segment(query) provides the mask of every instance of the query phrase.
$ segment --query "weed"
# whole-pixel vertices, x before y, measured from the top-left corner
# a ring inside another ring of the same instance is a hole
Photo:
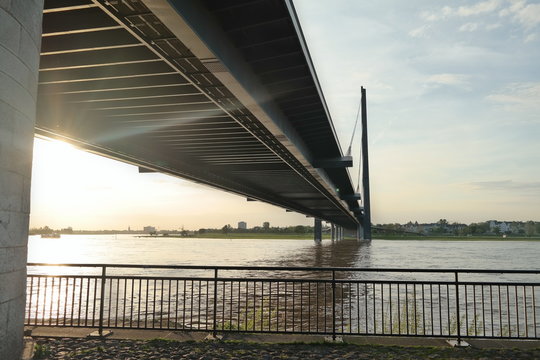
[[[260,305],[256,310],[250,309],[246,314],[245,310],[238,314],[239,322],[232,320],[230,320],[223,322],[220,328],[221,330],[254,331],[258,328],[262,330],[270,327],[272,321],[277,319],[277,309],[273,308],[269,309],[269,306],[266,306],[266,302],[263,300]],[[250,308],[250,303],[247,303],[246,308]]]
[[[35,344],[34,351],[33,359],[43,359],[47,357],[52,353],[47,345]]]

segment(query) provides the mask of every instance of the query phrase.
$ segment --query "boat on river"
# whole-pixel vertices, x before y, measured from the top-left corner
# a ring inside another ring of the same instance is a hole
[[[56,232],[52,233],[44,234],[41,234],[41,238],[60,238],[61,236],[61,234]]]

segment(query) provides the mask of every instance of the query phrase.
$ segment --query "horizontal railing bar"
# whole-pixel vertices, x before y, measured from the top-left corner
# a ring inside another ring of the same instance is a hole
[[[403,280],[343,279],[338,279],[334,280],[330,279],[294,278],[260,278],[206,277],[165,277],[109,275],[105,278],[119,280],[123,279],[132,280],[155,280],[159,281],[163,280],[180,281],[206,281],[231,282],[256,282],[275,283],[279,282],[298,283],[322,283],[361,284],[372,284],[403,285],[407,284],[414,285],[455,285],[455,281],[436,281],[430,280],[428,281],[414,280],[409,281]],[[459,285],[509,286],[540,286],[540,282],[465,282],[459,281]],[[55,278],[79,278],[98,279],[102,276],[92,275],[61,275],[29,274],[28,277]]]
[[[488,286],[490,285],[495,286],[499,285],[502,286],[509,286],[507,285],[514,286],[540,286],[540,283],[534,282],[535,283],[527,282],[466,282],[458,281],[459,285],[466,285],[483,286],[481,285]]]
[[[428,273],[488,273],[499,274],[503,273],[522,274],[540,274],[540,270],[528,270],[508,269],[504,270],[500,269],[495,270],[489,269],[437,269],[403,268],[364,268],[342,267],[282,267],[260,266],[216,266],[194,265],[149,265],[127,264],[70,264],[32,263],[28,263],[27,266],[50,266],[81,267],[88,267],[127,268],[134,268],[147,269],[151,268],[158,269],[177,269],[222,270],[241,270],[264,271],[274,271],[278,270],[285,271],[311,271],[330,272],[334,271],[345,272],[395,272]]]
[[[45,274],[27,274],[27,277],[31,277],[50,278],[75,278],[80,279],[78,278],[87,279],[98,279],[102,277],[98,275],[72,275],[52,274],[51,275]]]

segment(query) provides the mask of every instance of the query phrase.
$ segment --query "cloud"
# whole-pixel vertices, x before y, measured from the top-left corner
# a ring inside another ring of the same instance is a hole
[[[532,182],[522,182],[510,180],[504,180],[500,181],[491,181],[471,182],[467,184],[475,190],[488,191],[510,191],[514,190],[527,191],[531,191],[535,192],[540,191],[540,181]]]
[[[495,11],[500,5],[500,0],[488,0],[476,4],[471,6],[461,6],[454,11],[457,16],[464,17],[472,16]]]
[[[499,14],[502,17],[511,16],[513,21],[520,23],[522,25],[528,30],[532,29],[540,23],[540,4],[529,4],[524,0],[519,0],[515,1],[512,1],[510,6],[500,11]]]
[[[476,23],[467,23],[463,25],[459,28],[460,33],[461,32],[473,32],[478,29],[478,24]]]
[[[467,17],[479,15],[493,12],[499,8],[501,1],[499,0],[487,0],[476,4],[471,6],[461,6],[457,8],[446,6],[437,11],[432,12],[424,11],[420,13],[420,17],[427,21],[433,22],[450,17]]]
[[[502,26],[500,23],[496,23],[494,24],[489,24],[485,26],[485,28],[487,31],[491,31],[499,28]]]
[[[440,73],[442,74],[436,74],[431,76],[427,78],[427,82],[433,84],[441,85],[460,86],[466,86],[470,83],[468,81],[469,77],[468,75],[460,74]]]
[[[447,6],[445,6],[439,11],[434,12],[424,11],[420,13],[420,17],[428,21],[437,21],[448,17],[452,15],[454,11],[451,7]]]
[[[431,25],[427,24],[425,24],[418,28],[412,30],[407,34],[410,36],[414,38],[426,38],[428,37],[427,32],[431,27]]]
[[[503,88],[499,91],[486,97],[487,100],[504,106],[510,110],[523,110],[530,111],[535,109],[540,111],[540,82],[526,82],[524,83],[512,83]]]
[[[535,41],[538,37],[538,34],[534,33],[533,34],[529,34],[525,39],[524,42],[527,43]]]

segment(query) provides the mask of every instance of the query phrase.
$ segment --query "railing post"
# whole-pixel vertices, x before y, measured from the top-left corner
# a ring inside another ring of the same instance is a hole
[[[216,267],[214,270],[214,292],[213,313],[213,336],[216,337],[217,335],[217,294],[218,270]]]
[[[459,282],[458,273],[459,272],[455,271],[455,285],[456,305],[456,310],[457,330],[457,337],[458,347],[461,343],[461,329],[460,318],[459,297]]]
[[[103,324],[104,310],[105,294],[106,272],[106,266],[102,266],[101,285],[100,307],[99,316],[99,336],[103,336]]]
[[[336,303],[335,305],[336,299],[336,293],[335,270],[332,270],[332,327],[333,325],[332,332],[332,340],[335,341],[336,339]]]

